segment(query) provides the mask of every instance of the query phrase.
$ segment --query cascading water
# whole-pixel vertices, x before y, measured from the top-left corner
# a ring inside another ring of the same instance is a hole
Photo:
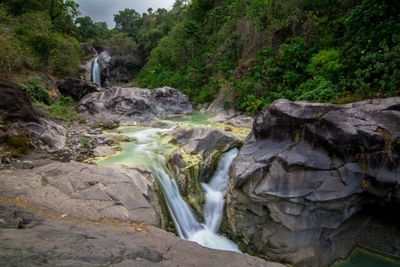
[[[233,149],[223,154],[220,159],[216,171],[208,184],[202,184],[203,188],[206,193],[204,216],[205,222],[203,223],[198,220],[188,205],[181,196],[175,180],[170,177],[166,169],[165,158],[172,151],[173,147],[160,140],[160,134],[170,131],[175,127],[167,129],[151,128],[137,129],[132,132],[122,130],[123,134],[127,135],[135,139],[136,143],[129,143],[129,146],[123,148],[123,153],[99,163],[104,164],[146,165],[150,167],[162,190],[165,200],[178,235],[183,239],[196,242],[204,246],[216,249],[240,252],[238,246],[224,236],[218,235],[217,231],[219,227],[223,212],[225,193],[228,181],[228,174],[229,168],[238,151],[237,149]]]
[[[101,86],[101,68],[99,63],[98,62],[98,57],[96,57],[93,62],[92,67],[92,82],[96,83],[97,85]]]

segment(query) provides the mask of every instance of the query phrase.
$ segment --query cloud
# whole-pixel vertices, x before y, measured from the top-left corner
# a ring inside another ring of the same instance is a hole
[[[175,1],[173,0],[76,0],[74,1],[80,5],[79,9],[81,13],[81,16],[90,16],[93,20],[98,21],[106,21],[110,28],[114,26],[113,15],[126,8],[133,9],[140,13],[146,12],[149,7],[153,8],[154,10],[158,8],[163,8],[170,9]]]

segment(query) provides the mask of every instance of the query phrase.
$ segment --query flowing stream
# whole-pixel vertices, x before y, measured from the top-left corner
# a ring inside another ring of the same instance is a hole
[[[98,62],[98,57],[96,57],[93,62],[92,69],[92,82],[96,83],[97,85],[101,86],[101,68],[99,63]]]
[[[166,168],[166,156],[170,154],[176,147],[167,141],[167,133],[173,130],[179,122],[175,121],[169,121],[169,128],[124,127],[119,129],[120,133],[129,136],[136,141],[122,144],[122,151],[118,154],[99,161],[100,165],[111,165],[146,166],[150,169],[161,188],[177,233],[181,238],[199,243],[204,246],[216,249],[240,252],[238,246],[226,237],[218,234],[218,231],[223,213],[224,203],[224,199],[228,182],[228,173],[230,165],[238,153],[238,149],[233,149],[223,154],[220,158],[215,173],[208,183],[203,183],[202,186],[205,193],[205,202],[203,215],[204,220],[198,219],[180,194],[178,187],[174,179],[170,175]],[[189,122],[194,127],[202,122]],[[182,123],[188,123],[186,120]]]

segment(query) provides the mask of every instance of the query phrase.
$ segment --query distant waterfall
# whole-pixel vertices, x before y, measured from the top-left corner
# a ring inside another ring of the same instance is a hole
[[[92,81],[98,85],[101,86],[101,68],[98,62],[98,57],[94,59],[92,66]]]

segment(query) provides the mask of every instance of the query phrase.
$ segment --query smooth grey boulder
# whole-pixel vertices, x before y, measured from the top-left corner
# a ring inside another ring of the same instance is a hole
[[[352,224],[358,213],[369,210],[364,209],[365,203],[377,201],[384,203],[400,203],[399,195],[400,171],[400,97],[378,99],[343,105],[320,104],[305,102],[275,101],[256,118],[251,133],[246,140],[231,168],[230,173],[232,179],[228,196],[225,228],[253,252],[261,256],[297,265],[328,266],[334,259],[345,256],[356,243],[355,238],[341,238],[344,236],[358,233],[359,229]]]
[[[136,88],[120,88],[114,87],[103,92],[93,93],[85,96],[79,103],[77,108],[78,112],[88,115],[92,115],[101,120],[110,121],[117,121],[122,125],[128,125],[151,124],[158,118],[163,119],[169,116],[185,114],[189,114],[193,111],[187,96],[172,88],[168,87],[159,88],[152,90]]]
[[[30,206],[37,207],[46,212],[54,213],[58,216],[64,216],[98,221],[104,219],[108,219],[155,225],[159,225],[159,219],[150,201],[150,185],[153,181],[149,173],[143,173],[134,169],[130,170],[117,169],[102,167],[76,162],[62,163],[56,162],[30,170],[3,170],[0,174],[0,199],[24,199]]]

